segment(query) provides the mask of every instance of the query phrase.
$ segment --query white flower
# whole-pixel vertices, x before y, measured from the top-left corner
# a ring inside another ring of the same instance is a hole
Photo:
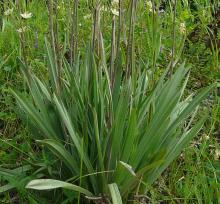
[[[100,9],[100,11],[108,12],[107,11],[109,10],[104,6],[103,5]]]
[[[111,9],[112,14],[116,16],[119,16],[119,11],[115,9]]]
[[[184,34],[186,32],[186,28],[185,23],[180,23],[180,28],[179,28],[181,33]]]
[[[204,140],[209,140],[210,138],[208,135],[204,134],[203,137]]]
[[[119,1],[120,0],[114,0],[111,2],[116,4],[117,3],[118,5]]]
[[[148,11],[152,13],[152,12],[155,13],[156,13],[156,10],[153,8],[155,7],[150,0],[146,2],[146,6]],[[159,12],[158,11],[158,13],[159,13]]]
[[[4,12],[4,15],[7,16],[11,15],[13,12],[13,8],[11,9],[9,9]]]
[[[27,19],[31,18],[32,17],[32,13],[24,12],[26,13],[20,14],[22,18]]]
[[[148,10],[151,12],[153,11],[153,6],[151,1],[147,1],[147,4],[146,2]]]
[[[91,18],[91,14],[88,14],[83,17],[85,21],[86,20]]]
[[[119,4],[119,0],[113,0],[112,3],[112,7],[114,7],[114,8],[118,6]]]
[[[220,158],[220,149],[216,149],[215,152],[214,158],[215,160],[219,160]]]
[[[147,1],[147,3],[146,3],[148,7],[152,9],[153,6],[151,1]]]
[[[23,27],[22,27],[18,29],[17,30],[18,33],[22,33],[26,31],[27,29],[27,27],[25,26]]]

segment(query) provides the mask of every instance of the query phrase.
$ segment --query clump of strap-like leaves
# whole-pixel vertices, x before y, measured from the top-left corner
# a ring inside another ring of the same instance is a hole
[[[95,63],[92,52],[88,49],[85,59],[76,63],[72,66],[64,61],[60,80],[57,80],[57,68],[50,53],[49,45],[48,49],[49,69],[49,79],[43,78],[39,79],[25,68],[23,68],[24,77],[28,83],[29,93],[25,95],[14,91],[18,104],[25,113],[32,130],[32,134],[37,141],[50,151],[58,161],[53,167],[55,173],[47,179],[36,179],[27,184],[27,188],[42,190],[61,188],[71,189],[75,195],[75,201],[82,199],[89,200],[100,200],[105,203],[112,202],[116,204],[124,202],[135,193],[141,195],[145,194],[147,186],[153,183],[175,158],[179,155],[181,151],[199,131],[203,125],[205,119],[203,118],[194,123],[194,112],[199,104],[213,89],[214,85],[203,89],[195,95],[183,96],[188,77],[188,70],[183,63],[170,79],[166,79],[167,71],[162,75],[154,87],[149,82],[147,71],[133,72],[128,78],[123,76],[123,69],[119,62],[116,69],[117,70],[113,85],[110,79],[105,63]]]

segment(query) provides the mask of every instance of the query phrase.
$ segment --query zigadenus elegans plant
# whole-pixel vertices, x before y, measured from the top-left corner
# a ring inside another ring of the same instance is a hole
[[[29,182],[26,187],[30,189],[45,190],[60,188],[68,189],[73,191],[72,198],[72,203],[91,203],[91,201],[98,203],[127,203],[129,199],[137,201],[136,197],[146,195],[148,188],[180,153],[183,149],[202,127],[206,117],[194,121],[198,104],[214,89],[215,84],[203,89],[195,95],[185,96],[184,92],[190,71],[183,63],[172,76],[169,67],[157,81],[151,81],[148,70],[144,67],[136,67],[135,58],[134,29],[136,0],[131,0],[130,9],[129,37],[124,58],[120,45],[120,32],[116,40],[116,15],[113,14],[112,38],[110,60],[110,69],[106,59],[106,55],[100,27],[100,13],[101,5],[96,1],[95,9],[92,48],[88,48],[86,55],[78,58],[77,31],[73,26],[69,44],[71,55],[69,64],[63,57],[63,50],[59,49],[58,28],[58,23],[53,21],[57,11],[53,9],[53,0],[48,1],[50,33],[50,43],[46,42],[48,65],[48,76],[39,78],[31,72],[25,62],[22,71],[29,88],[24,94],[14,90],[13,92],[21,109],[25,114],[33,137],[39,144],[48,156],[54,158],[54,163],[51,167],[52,171],[43,174],[43,179],[36,179]],[[161,46],[155,39],[152,68],[156,69],[156,50]],[[71,17],[71,22],[77,22],[77,11]],[[119,19],[122,18],[123,4],[120,5]],[[78,1],[74,1],[74,10],[77,10]],[[172,65],[175,57],[173,52]],[[167,80],[167,74],[171,75]],[[156,18],[155,13],[151,16]]]
[[[213,90],[215,84],[201,90],[195,95],[183,96],[187,82],[189,69],[183,64],[179,67],[170,79],[166,79],[168,70],[160,78],[153,89],[149,89],[148,71],[138,72],[126,79],[123,74],[123,67],[119,64],[117,68],[117,73],[113,87],[105,64],[96,64],[91,49],[88,49],[84,60],[76,62],[73,67],[64,60],[60,85],[60,92],[57,92],[57,71],[54,65],[49,45],[46,43],[49,64],[48,68],[49,79],[43,78],[39,79],[24,66],[22,70],[29,87],[29,93],[23,94],[13,91],[19,105],[22,110],[26,115],[34,137],[38,143],[44,145],[58,161],[53,167],[55,173],[47,179],[36,179],[28,183],[26,187],[31,189],[44,190],[59,188],[66,188],[74,191],[74,202],[88,203],[92,200],[107,203],[126,203],[129,198],[134,195],[144,195],[147,190],[147,186],[152,184],[199,131],[202,127],[206,117],[194,122],[195,111],[199,104]]]

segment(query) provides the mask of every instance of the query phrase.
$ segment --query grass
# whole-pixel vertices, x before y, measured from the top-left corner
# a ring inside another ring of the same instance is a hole
[[[219,95],[212,84],[219,81],[219,64],[217,44],[218,36],[214,27],[218,20],[213,13],[218,13],[218,1],[176,1],[176,7],[170,0],[166,3],[159,1],[137,2],[133,0],[113,5],[114,9],[119,10],[119,16],[112,15],[111,10],[112,4],[103,0],[100,7],[99,2],[71,1],[60,2],[53,10],[49,3],[49,24],[47,14],[47,6],[44,1],[33,1],[25,6],[25,1],[18,5],[11,2],[1,4],[6,12],[10,7],[14,9],[12,14],[8,15],[1,13],[3,24],[0,34],[0,52],[2,57],[0,63],[1,98],[0,125],[1,140],[0,149],[1,159],[0,163],[1,201],[8,203],[15,201],[35,203],[83,203],[89,200],[115,203],[144,202],[156,203],[160,202],[175,203],[219,203],[219,131]],[[39,189],[64,188],[53,190],[53,195],[43,191],[37,192],[25,188],[26,184],[28,188]],[[23,20],[19,14],[26,11],[33,13],[33,18]],[[26,31],[21,33],[15,31],[26,26]],[[17,98],[20,108],[14,103],[14,96]],[[176,152],[171,150],[175,143],[178,147]],[[200,95],[195,97],[195,93],[202,88]],[[199,134],[190,142],[191,138],[200,130]],[[200,116],[208,114],[206,121]],[[188,75],[188,65],[192,66]],[[205,98],[198,109],[197,105]],[[65,188],[70,189],[77,193],[72,193]],[[159,140],[162,148],[157,147]],[[194,97],[187,98],[190,94]],[[171,72],[175,73],[171,78]]]

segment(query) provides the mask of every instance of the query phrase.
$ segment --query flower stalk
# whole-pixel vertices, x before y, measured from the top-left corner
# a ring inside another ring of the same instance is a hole
[[[52,55],[54,59],[54,64],[56,72],[57,77],[56,82],[56,87],[57,93],[60,93],[60,89],[61,77],[60,78],[61,72],[61,65],[60,52],[58,44],[58,26],[54,24],[54,14],[57,18],[57,8],[56,6],[54,10],[54,4],[53,0],[49,0],[48,3],[48,12],[49,24],[50,42],[52,51]],[[56,1],[55,3],[57,3]]]
[[[71,21],[71,25],[70,42],[70,62],[72,66],[74,61],[75,62],[77,56],[78,44],[78,4],[79,4],[78,0],[74,0],[73,5],[73,11],[71,10],[72,17]]]
[[[176,39],[176,10],[177,2],[178,1],[174,0],[173,11],[173,16],[172,31],[172,43],[173,41],[172,45],[171,58],[171,65],[169,73],[169,76],[172,76],[173,70],[175,65],[174,61],[175,59],[175,55]]]
[[[129,27],[127,48],[126,63],[126,78],[128,79],[131,74],[133,70],[134,52],[134,37],[135,19],[135,15],[137,3],[137,0],[131,0],[130,3],[130,12]]]

